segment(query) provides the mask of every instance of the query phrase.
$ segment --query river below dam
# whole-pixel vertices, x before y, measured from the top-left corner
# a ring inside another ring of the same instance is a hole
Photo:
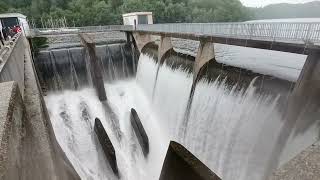
[[[178,141],[182,144],[224,180],[261,180],[268,176],[278,167],[292,158],[318,138],[318,124],[311,121],[303,131],[295,127],[291,131],[286,143],[280,146],[281,153],[274,155],[274,149],[279,147],[277,142],[284,124],[283,117],[283,107],[299,75],[305,60],[305,56],[283,53],[276,52],[272,54],[265,51],[246,48],[240,48],[221,45],[217,53],[217,62],[247,69],[263,75],[250,77],[249,83],[245,88],[238,85],[243,83],[241,71],[238,75],[240,79],[235,83],[230,83],[226,76],[219,75],[212,80],[202,79],[196,87],[188,121],[184,121],[186,110],[193,79],[191,73],[185,68],[166,63],[160,68],[156,81],[157,64],[151,53],[141,54],[138,64],[129,64],[124,61],[123,48],[116,52],[122,54],[118,65],[110,60],[111,56],[106,54],[108,65],[103,69],[105,76],[116,76],[113,72],[117,72],[117,78],[106,79],[105,86],[109,104],[114,114],[109,114],[97,97],[94,90],[84,85],[79,88],[57,88],[53,86],[49,88],[45,99],[58,142],[82,179],[94,180],[117,179],[104,156],[102,149],[93,130],[94,120],[97,116],[101,120],[115,148],[119,170],[120,179],[127,180],[154,180],[159,179],[163,161],[165,157],[170,140]],[[130,108],[135,108],[139,116],[149,138],[150,154],[145,158],[130,123]],[[76,69],[76,64],[71,66],[72,77],[65,81],[59,74],[59,62],[55,60],[52,76],[47,84],[58,81],[69,82],[73,84],[81,79]],[[111,122],[114,117],[118,119],[122,138],[119,140],[114,132]],[[278,83],[271,83],[275,78],[285,82],[285,87],[275,87]],[[131,73],[132,66],[137,66],[137,73]],[[51,60],[58,57],[51,55]]]

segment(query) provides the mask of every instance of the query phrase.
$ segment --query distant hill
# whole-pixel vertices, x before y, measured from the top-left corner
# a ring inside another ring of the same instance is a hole
[[[320,1],[313,1],[315,2],[311,2],[302,4],[289,4],[285,3],[275,4],[269,5],[262,8],[250,8],[250,11],[251,9],[253,15],[253,19],[269,19],[290,18],[316,18],[320,17]]]

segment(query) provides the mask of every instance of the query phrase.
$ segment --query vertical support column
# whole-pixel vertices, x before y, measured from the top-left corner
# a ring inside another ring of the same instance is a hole
[[[274,170],[277,166],[284,148],[291,134],[298,124],[298,129],[295,133],[303,133],[319,119],[320,93],[320,50],[311,50],[307,58],[303,68],[297,81],[295,87],[288,100],[288,102],[284,116],[284,125],[282,125],[280,133],[277,138],[277,141],[272,152],[271,158],[268,163],[268,169],[264,172],[270,172]],[[265,178],[268,178],[269,174],[265,174]],[[309,140],[310,146],[313,142]]]
[[[186,127],[187,129],[190,113],[190,111],[194,95],[194,90],[195,92],[196,85],[201,76],[201,70],[205,64],[209,62],[211,60],[215,60],[214,45],[215,44],[205,39],[201,39],[198,51],[194,65],[193,72],[193,81],[191,89],[189,96],[189,98],[184,117],[183,124],[182,123],[183,130],[181,133],[181,137],[184,137],[185,135]]]
[[[215,59],[214,46],[215,45],[211,42],[207,41],[204,39],[200,41],[200,43],[198,51],[195,62],[194,66],[193,77],[194,84],[195,82],[196,81],[198,76],[200,76],[200,74],[199,74],[201,69],[205,64],[211,60]]]
[[[132,69],[134,74],[136,74],[137,68],[137,63],[136,59],[138,59],[140,55],[140,51],[138,51],[138,49],[136,41],[132,33],[133,32],[125,32],[127,37],[127,44],[131,47],[132,57],[132,61],[133,65]]]
[[[161,36],[159,48],[158,53],[158,59],[159,65],[162,65],[164,63],[165,59],[165,57],[166,53],[174,49],[173,48],[171,41],[171,37],[169,37]]]
[[[171,37],[166,37],[162,35],[160,39],[160,43],[158,51],[158,65],[155,80],[154,84],[153,91],[152,99],[155,99],[154,98],[156,87],[158,76],[158,75],[160,68],[164,62],[165,61],[165,57],[168,52],[173,51],[173,47],[171,41]]]
[[[91,76],[92,81],[98,95],[100,101],[104,101],[107,100],[102,73],[98,60],[95,49],[95,44],[93,39],[86,34],[79,34],[80,37],[82,42],[89,54],[90,60],[87,62],[85,63],[89,63],[89,69]]]
[[[141,33],[133,33],[133,36],[135,40],[136,44],[137,47],[140,53],[141,53],[144,46],[150,42],[152,42],[152,39],[150,35],[149,34]]]

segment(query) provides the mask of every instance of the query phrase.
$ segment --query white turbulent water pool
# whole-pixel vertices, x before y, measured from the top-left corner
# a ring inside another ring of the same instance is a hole
[[[178,141],[184,145],[211,169],[223,179],[228,180],[240,179],[246,180],[250,179],[255,180],[262,179],[264,175],[270,173],[265,171],[282,124],[277,107],[278,96],[256,95],[253,85],[244,91],[236,91],[232,88],[227,88],[224,81],[216,81],[211,83],[200,81],[196,89],[190,112],[190,116],[187,126],[183,126],[184,116],[192,83],[192,76],[180,69],[173,70],[165,65],[160,68],[156,86],[154,86],[157,66],[150,56],[142,54],[140,58],[136,78],[105,84],[108,100],[113,110],[119,118],[120,128],[124,135],[122,140],[118,142],[110,126],[110,118],[103,108],[92,89],[85,89],[78,91],[67,91],[57,94],[50,94],[45,98],[57,139],[82,179],[116,179],[104,157],[98,142],[92,129],[95,117],[100,118],[116,150],[117,160],[121,179],[128,180],[147,180],[158,179],[168,146],[170,140]],[[130,125],[130,108],[135,108],[140,116],[143,125],[149,138],[150,146],[150,152],[147,158],[143,156],[141,149]],[[181,136],[182,130],[186,131],[185,135]]]

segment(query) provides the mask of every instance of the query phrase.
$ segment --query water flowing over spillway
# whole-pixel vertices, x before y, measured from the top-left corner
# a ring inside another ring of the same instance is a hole
[[[64,90],[58,93],[54,91],[48,93],[45,98],[55,133],[60,144],[82,179],[116,179],[108,163],[105,159],[101,148],[93,130],[94,118],[100,118],[115,147],[119,169],[121,179],[128,180],[159,179],[162,165],[170,140],[175,140],[183,144],[212,170],[225,180],[232,180],[236,179],[245,180],[258,180],[271,173],[266,170],[274,148],[283,123],[279,108],[280,98],[279,94],[258,93],[261,87],[255,84],[258,78],[253,78],[248,88],[238,90],[237,85],[230,86],[224,78],[219,77],[213,81],[201,80],[196,87],[188,121],[184,119],[192,82],[192,75],[180,68],[174,69],[168,65],[164,65],[160,68],[158,77],[155,83],[157,65],[153,59],[153,57],[141,53],[136,77],[132,77],[120,78],[116,81],[106,81],[105,86],[109,103],[119,122],[122,137],[119,142],[110,123],[112,117],[104,108],[103,104],[99,101],[93,89],[89,88],[83,88],[79,90]],[[143,154],[130,124],[130,108],[135,108],[140,116],[143,125],[149,138],[150,146],[150,153],[146,159]],[[126,65],[122,65],[119,72],[127,75]],[[109,65],[106,71],[114,66]],[[284,155],[290,151],[285,150]],[[182,130],[186,133],[181,135]]]

